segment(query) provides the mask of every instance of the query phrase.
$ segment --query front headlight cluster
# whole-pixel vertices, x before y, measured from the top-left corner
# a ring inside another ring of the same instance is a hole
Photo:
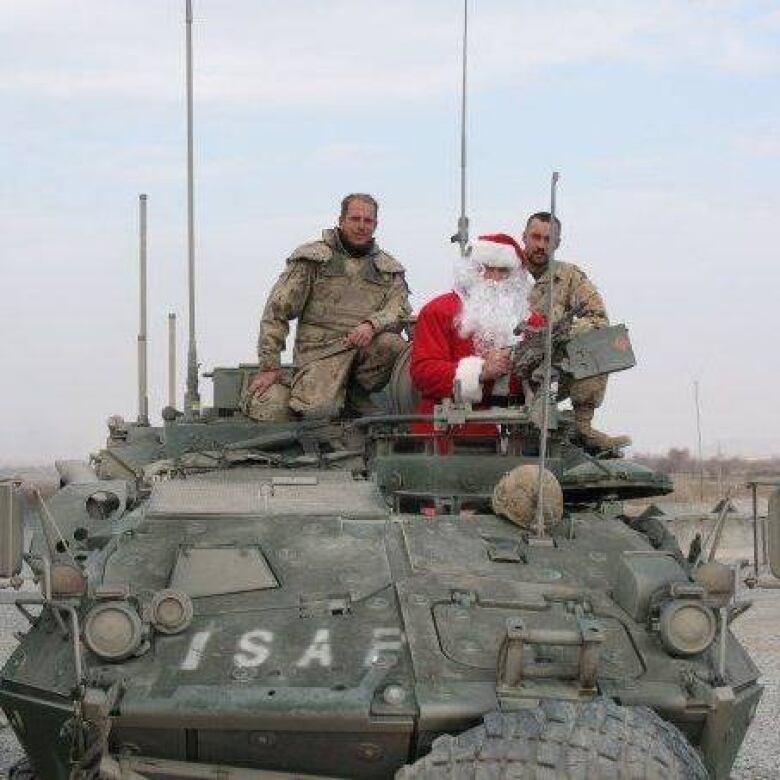
[[[98,603],[89,610],[84,625],[84,639],[90,650],[104,660],[118,662],[143,652],[150,632],[150,625],[163,634],[176,634],[186,629],[193,619],[193,606],[190,597],[185,593],[173,590],[162,590],[155,593],[147,607],[139,610],[128,600],[114,600]]]

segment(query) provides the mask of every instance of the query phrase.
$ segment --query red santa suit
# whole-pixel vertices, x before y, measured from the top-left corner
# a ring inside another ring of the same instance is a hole
[[[479,408],[491,397],[494,383],[490,381],[481,384],[480,377],[484,361],[477,353],[473,337],[462,337],[458,331],[457,318],[461,310],[462,303],[458,293],[451,291],[432,300],[420,310],[415,328],[410,368],[411,379],[422,395],[417,411],[422,414],[432,414],[435,405],[454,396],[456,382],[460,382],[461,398]],[[496,435],[496,425],[481,423],[472,423],[450,431],[456,435]],[[512,376],[510,383],[510,394],[518,395],[522,392],[518,380]],[[415,432],[430,432],[433,425],[426,423],[415,425]]]
[[[494,391],[494,381],[479,382],[484,363],[473,337],[460,335],[459,320],[464,303],[458,292],[451,291],[428,302],[419,313],[415,327],[410,368],[411,379],[422,395],[418,408],[419,413],[430,414],[444,398],[454,398],[456,382],[460,385],[461,400],[472,403],[477,408],[488,406]],[[452,436],[496,436],[497,425],[490,423],[472,423],[449,430]],[[509,396],[520,396],[523,390],[517,377],[510,377]],[[419,423],[412,427],[414,432],[429,433],[434,429],[430,423]],[[491,241],[490,257],[495,258],[495,247]],[[502,267],[494,258],[489,264]],[[523,312],[518,312],[519,319]]]

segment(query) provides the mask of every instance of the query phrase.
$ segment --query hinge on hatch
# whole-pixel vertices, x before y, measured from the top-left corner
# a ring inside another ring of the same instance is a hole
[[[301,594],[299,597],[299,617],[306,618],[328,615],[335,616],[345,616],[351,614],[351,595],[348,593],[327,595],[319,593],[320,594]]]
[[[494,562],[500,562],[527,563],[527,550],[526,545],[519,541],[514,539],[490,537],[485,537],[484,540],[487,546],[487,550],[488,558]]]
[[[478,600],[477,593],[474,591],[467,591],[453,590],[451,593],[451,599],[452,603],[462,608],[469,608],[477,604]]]

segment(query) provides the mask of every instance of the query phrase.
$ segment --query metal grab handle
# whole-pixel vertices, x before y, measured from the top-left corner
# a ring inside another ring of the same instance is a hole
[[[522,618],[507,618],[507,631],[499,650],[497,674],[497,689],[502,692],[518,688],[524,678],[562,678],[577,679],[583,691],[595,691],[601,646],[606,637],[598,622],[592,618],[577,617],[577,629],[529,629]],[[576,671],[561,664],[536,664],[526,661],[525,645],[578,646],[580,650]]]

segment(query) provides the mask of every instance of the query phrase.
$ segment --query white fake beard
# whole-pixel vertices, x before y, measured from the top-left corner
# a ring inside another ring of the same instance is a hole
[[[460,267],[456,281],[456,290],[462,301],[462,309],[457,319],[458,333],[462,338],[473,337],[478,352],[482,354],[491,349],[507,347],[515,343],[514,329],[527,318],[529,310],[527,298],[528,292],[528,279],[524,270],[513,271],[507,279],[500,281],[486,280],[479,269]]]

